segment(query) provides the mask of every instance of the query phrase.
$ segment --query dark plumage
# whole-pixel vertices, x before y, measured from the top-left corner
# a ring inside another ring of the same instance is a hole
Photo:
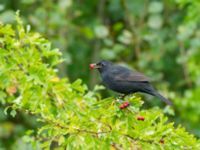
[[[166,103],[170,105],[172,104],[171,102],[156,91],[150,83],[149,80],[149,78],[144,75],[143,74],[118,65],[114,65],[114,64],[108,61],[101,61],[95,64],[90,64],[90,68],[93,69],[97,68],[100,73],[103,81],[103,82],[106,86],[112,90],[126,95],[137,92],[141,92],[149,94],[155,96],[159,98]]]

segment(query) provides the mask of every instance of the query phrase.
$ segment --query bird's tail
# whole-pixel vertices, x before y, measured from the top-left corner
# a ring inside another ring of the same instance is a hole
[[[149,94],[157,97],[166,103],[166,104],[171,105],[172,105],[172,102],[163,96],[159,93],[150,85],[146,86],[146,88],[144,90],[144,92],[149,93]]]
[[[157,97],[166,103],[166,104],[171,105],[172,105],[172,102],[166,98],[156,91],[155,91],[151,94]]]

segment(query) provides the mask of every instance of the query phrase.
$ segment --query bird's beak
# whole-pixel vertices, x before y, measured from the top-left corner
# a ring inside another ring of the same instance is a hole
[[[96,64],[91,64],[89,65],[90,69],[96,69],[100,68],[100,66]]]

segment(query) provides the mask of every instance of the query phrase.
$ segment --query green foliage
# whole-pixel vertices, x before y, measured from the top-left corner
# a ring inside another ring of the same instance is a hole
[[[199,42],[200,38],[200,32],[199,28],[200,22],[200,15],[199,11],[200,1],[196,1],[180,0],[178,4],[182,7],[184,7],[187,9],[187,13],[184,17],[183,23],[178,29],[178,39],[180,44],[181,54],[178,61],[184,65],[184,74],[186,78],[186,82],[187,82],[190,88],[184,90],[183,95],[179,96],[177,96],[176,103],[177,107],[177,111],[184,125],[194,132],[199,136],[200,134],[199,126],[200,118],[198,117],[200,114],[199,108],[200,104],[200,84],[199,80],[200,72],[199,73],[200,67],[199,59],[200,53],[200,46]]]
[[[89,91],[86,85],[83,85],[81,80],[79,79],[72,83],[69,82],[67,78],[60,79],[57,75],[56,65],[62,62],[61,53],[56,49],[52,49],[50,42],[37,33],[31,32],[23,27],[22,22],[17,15],[17,24],[15,29],[10,24],[5,25],[1,24],[0,29],[0,102],[8,107],[4,110],[6,114],[10,110],[10,114],[14,117],[21,112],[36,116],[37,121],[42,123],[37,130],[32,129],[27,131],[23,138],[24,141],[32,143],[32,147],[47,149],[53,148],[70,149],[153,149],[200,149],[200,143],[194,136],[186,132],[184,128],[180,126],[176,127],[170,122],[161,109],[155,108],[144,110],[140,109],[143,103],[139,97],[132,96],[125,99],[130,102],[130,106],[124,109],[119,109],[120,103],[113,98],[101,99],[101,96],[96,92],[103,87],[96,87],[94,91]],[[142,117],[144,119],[138,119]]]

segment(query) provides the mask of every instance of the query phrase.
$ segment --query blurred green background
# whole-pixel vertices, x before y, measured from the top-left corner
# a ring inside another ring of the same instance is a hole
[[[58,48],[62,51],[65,62],[58,67],[60,77],[68,76],[71,81],[81,78],[91,89],[97,84],[101,84],[100,79],[96,71],[92,72],[88,69],[88,65],[92,62],[96,62],[102,59],[108,60],[134,68],[144,73],[151,78],[156,88],[173,101],[175,114],[169,117],[177,123],[181,123],[190,132],[200,138],[200,45],[200,1],[196,0],[115,0],[48,0],[0,0],[0,22],[15,24],[15,12],[19,9],[22,18],[27,27],[34,31],[40,32],[45,37],[51,41],[53,46]],[[38,126],[34,118],[21,113],[16,117],[6,116],[3,112],[4,108],[0,106],[0,150],[7,149],[31,149],[31,146],[23,143],[21,139],[27,129],[34,128]],[[149,102],[154,97],[146,97],[145,107],[159,106],[163,107],[163,104],[157,100]],[[103,96],[113,95],[113,93],[104,91]]]

